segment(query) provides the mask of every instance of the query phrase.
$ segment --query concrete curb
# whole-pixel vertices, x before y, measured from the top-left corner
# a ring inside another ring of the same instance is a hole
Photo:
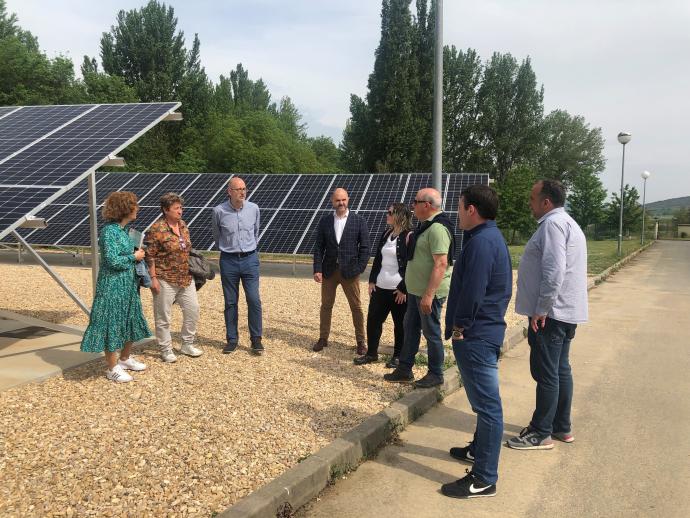
[[[460,388],[459,372],[455,364],[444,372],[445,384],[439,389],[416,389],[335,440],[269,483],[251,493],[218,515],[219,518],[267,518],[286,517],[316,497],[328,484],[341,475],[354,469],[373,454],[392,437],[431,408],[446,395],[454,392]],[[519,325],[508,329],[501,350],[502,354],[519,344],[527,335],[526,325]],[[589,281],[588,290],[594,288],[609,276],[650,246],[652,242],[628,256]]]
[[[641,253],[653,245],[656,241],[651,241],[634,252],[633,252],[602,272],[602,273],[588,280],[588,290],[591,290],[600,284],[616,272]]]
[[[250,517],[255,518],[275,518],[279,512],[286,516],[316,497],[332,480],[353,469],[373,454],[393,436],[431,408],[446,395],[458,390],[460,383],[458,369],[454,366],[446,370],[444,374],[445,381],[442,387],[433,389],[417,389],[411,392],[335,440],[280,476],[236,503],[218,516],[224,518]]]

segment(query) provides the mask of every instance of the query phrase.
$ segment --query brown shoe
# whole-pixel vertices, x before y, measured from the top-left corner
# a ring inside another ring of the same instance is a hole
[[[313,351],[318,352],[324,349],[324,348],[328,346],[328,342],[327,340],[323,338],[319,338],[319,340],[315,343],[313,347]]]
[[[367,349],[366,345],[362,342],[358,342],[356,348],[356,354],[359,356],[365,355],[367,351]]]

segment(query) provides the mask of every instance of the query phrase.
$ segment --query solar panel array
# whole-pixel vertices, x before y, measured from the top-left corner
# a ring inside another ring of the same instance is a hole
[[[36,212],[88,174],[108,161],[110,155],[117,153],[181,105],[172,101],[170,103],[0,107],[0,237],[4,237],[28,215]]]
[[[259,248],[261,252],[285,254],[312,254],[316,226],[320,218],[332,211],[330,195],[336,187],[344,187],[350,195],[350,209],[364,217],[368,225],[373,245],[385,228],[386,210],[393,201],[410,204],[418,190],[431,185],[431,174],[304,175],[284,174],[250,174],[241,176],[247,185],[249,200],[258,204],[261,210],[261,225]],[[211,215],[213,207],[227,200],[226,188],[229,175],[208,173],[199,174],[127,173],[97,173],[97,202],[100,206],[109,192],[121,190],[132,191],[139,197],[140,209],[135,227],[143,231],[160,216],[159,197],[166,192],[175,192],[182,195],[185,201],[183,218],[189,226],[193,245],[198,250],[214,250],[214,244],[211,229]],[[87,185],[83,181],[36,215],[47,219],[48,227],[44,229],[20,229],[20,233],[31,244],[86,247],[90,245]],[[475,184],[488,184],[488,174],[444,174],[442,180],[444,196],[444,209],[457,221],[457,201],[462,188]],[[103,224],[99,211],[99,227]]]

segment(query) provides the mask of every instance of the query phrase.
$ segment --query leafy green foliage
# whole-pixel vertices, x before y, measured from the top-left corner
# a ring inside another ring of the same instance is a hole
[[[639,200],[639,195],[636,188],[625,184],[623,191],[623,231],[624,235],[639,230],[641,226],[642,209]],[[611,201],[606,208],[607,222],[611,228],[619,229],[620,213],[620,193],[613,192]]]
[[[555,110],[548,114],[543,120],[544,151],[539,160],[539,167],[544,177],[559,180],[568,187],[574,185],[578,177],[582,175],[587,178],[592,178],[593,174],[603,171],[605,164],[603,153],[604,141],[600,128],[590,128],[582,116],[573,116],[562,110]]]
[[[501,183],[497,184],[496,189],[499,195],[499,209],[497,217],[497,224],[504,232],[509,243],[514,244],[518,238],[525,238],[535,229],[536,223],[529,207],[529,197],[531,189],[538,177],[535,172],[530,166],[522,165],[510,170]]]
[[[572,189],[567,198],[567,206],[568,212],[584,231],[588,226],[598,224],[603,222],[606,218],[605,209],[605,202],[607,193],[597,175],[591,172],[582,172],[575,176],[572,185]]]

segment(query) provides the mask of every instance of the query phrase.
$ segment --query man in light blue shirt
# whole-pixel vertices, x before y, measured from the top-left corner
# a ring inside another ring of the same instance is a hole
[[[239,284],[242,280],[248,308],[248,320],[252,352],[260,355],[265,351],[262,342],[262,309],[259,291],[259,260],[257,247],[260,227],[260,211],[258,206],[246,199],[247,191],[245,183],[240,177],[233,177],[228,184],[228,194],[229,200],[215,207],[212,216],[212,230],[215,243],[221,253],[220,260],[221,278],[225,303],[224,314],[226,329],[226,345],[222,352],[227,354],[234,351],[238,344],[238,306]]]
[[[553,438],[569,443],[574,441],[570,418],[573,390],[573,383],[569,357],[569,350],[577,325],[588,320],[587,280],[587,248],[585,236],[579,226],[565,211],[565,188],[559,181],[543,180],[533,186],[530,197],[530,207],[540,226],[527,244],[519,265],[516,302],[516,312],[529,317],[528,341],[530,346],[530,368],[533,379],[537,382],[536,405],[531,422],[520,434],[506,442],[509,447],[517,449],[553,449]]]

